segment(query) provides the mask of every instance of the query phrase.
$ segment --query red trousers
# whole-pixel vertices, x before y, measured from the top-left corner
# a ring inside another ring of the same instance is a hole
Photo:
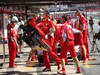
[[[61,51],[61,58],[66,58],[67,56],[67,52],[71,52],[70,53],[72,57],[76,57],[77,56],[74,46],[74,41],[67,41],[69,42],[65,42],[63,45],[64,49],[62,50]]]
[[[15,66],[15,62],[14,61],[16,57],[16,51],[17,47],[16,49],[16,43],[14,42],[8,42],[9,52],[9,67],[14,67]]]
[[[50,63],[49,56],[53,58],[51,59],[54,59],[55,60],[57,65],[59,65],[61,62],[61,60],[54,51],[52,47],[53,46],[54,38],[50,38],[46,40],[48,41],[47,42],[49,46],[50,44],[51,48],[49,48],[48,52],[46,51],[43,52],[44,66],[45,64],[46,68],[50,68]],[[48,55],[48,53],[49,53],[49,54]]]
[[[81,33],[75,33],[74,35],[75,41],[74,39],[75,45],[80,45],[80,46],[84,45],[83,40],[83,34]],[[82,47],[81,49],[81,55],[84,60],[87,58],[84,56],[84,52]]]
[[[55,36],[53,46],[53,50],[57,55],[57,50],[56,46],[57,42],[59,42],[61,49],[60,47],[60,52],[64,50],[65,46],[64,48],[64,42],[62,38],[56,37]],[[67,58],[65,56],[65,60],[67,63]],[[61,57],[61,52],[60,54],[60,59]]]
[[[57,50],[56,45],[58,41],[60,43],[61,51],[64,47],[63,46],[64,41],[63,43],[63,39],[56,37],[54,39],[53,46],[54,47],[52,47],[54,52],[57,54]]]
[[[74,33],[74,35],[75,41],[74,39],[75,45],[83,45],[83,34],[81,33]]]

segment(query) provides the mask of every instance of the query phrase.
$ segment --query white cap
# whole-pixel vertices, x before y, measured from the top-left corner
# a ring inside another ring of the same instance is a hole
[[[13,16],[11,20],[12,21],[17,21],[18,23],[18,18],[15,16]]]

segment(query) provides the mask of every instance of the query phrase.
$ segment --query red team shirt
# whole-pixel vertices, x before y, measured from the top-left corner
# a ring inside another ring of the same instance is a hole
[[[66,22],[65,24],[64,22],[63,29],[66,34],[67,36],[68,41],[69,40],[74,40],[74,35],[73,34],[72,27]]]
[[[27,23],[32,25],[32,27],[35,27],[36,23],[35,21],[37,20],[34,18],[33,18]]]
[[[48,34],[50,32],[50,28],[54,28],[53,22],[49,20],[45,20],[47,21],[41,21],[38,25],[39,28],[46,34]]]
[[[11,37],[15,38],[16,40],[17,36],[17,31],[15,29],[11,28],[12,25],[10,23],[10,26],[9,24],[7,28],[8,32],[8,39],[11,40]]]
[[[56,38],[57,38],[61,39],[62,37],[62,24],[58,24],[56,25],[55,26],[55,34],[54,34]]]

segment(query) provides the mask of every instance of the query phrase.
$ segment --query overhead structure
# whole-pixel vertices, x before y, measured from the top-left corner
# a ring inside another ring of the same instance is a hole
[[[40,6],[43,5],[41,6],[48,5],[61,4],[74,4],[87,3],[100,2],[99,0],[2,0],[1,2],[0,0],[0,5],[21,5],[34,6]]]

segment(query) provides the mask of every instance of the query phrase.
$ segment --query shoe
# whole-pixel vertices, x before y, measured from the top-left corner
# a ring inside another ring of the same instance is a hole
[[[2,69],[3,65],[3,63],[0,63],[0,69]]]
[[[82,73],[80,71],[76,71],[76,73]]]
[[[47,72],[52,70],[49,68],[44,68],[42,71]]]
[[[20,58],[20,57],[17,53],[16,58]]]
[[[81,73],[80,68],[81,67],[77,67],[77,69],[76,73]]]
[[[58,74],[67,75],[66,72],[66,70],[64,69],[60,70],[62,71],[58,71]]]
[[[61,71],[62,69],[62,67],[60,63],[58,66],[58,71]]]
[[[9,68],[15,68],[16,66],[16,64],[12,65],[9,65]]]
[[[32,56],[31,61],[37,61],[37,57],[36,56]]]
[[[88,64],[88,59],[84,60],[83,59],[83,64]]]
[[[3,63],[0,63],[0,67],[4,66],[3,65]]]

